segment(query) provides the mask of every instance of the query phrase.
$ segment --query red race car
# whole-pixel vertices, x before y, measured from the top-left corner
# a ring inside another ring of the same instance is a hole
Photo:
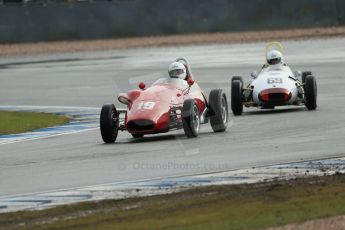
[[[127,109],[117,109],[114,104],[103,105],[100,116],[100,129],[102,138],[105,143],[111,143],[115,142],[119,130],[123,131],[126,130],[135,138],[140,138],[147,134],[151,134],[162,133],[183,128],[187,137],[197,137],[200,129],[200,124],[205,124],[210,121],[212,129],[216,132],[222,132],[226,130],[228,123],[228,107],[226,95],[221,89],[215,89],[210,92],[208,101],[199,86],[194,80],[189,63],[183,58],[179,58],[169,66],[169,78],[161,78],[154,82],[151,87],[146,88],[145,84],[141,82],[138,89],[131,90],[126,93],[119,93],[118,100],[123,104],[127,105]]]

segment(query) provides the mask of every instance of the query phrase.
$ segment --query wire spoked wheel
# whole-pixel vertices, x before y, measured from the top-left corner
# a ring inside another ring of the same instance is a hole
[[[194,99],[189,99],[185,101],[184,102],[182,112],[182,118],[183,126],[186,136],[191,138],[192,137],[197,137],[199,133],[200,127],[200,116],[199,109]]]

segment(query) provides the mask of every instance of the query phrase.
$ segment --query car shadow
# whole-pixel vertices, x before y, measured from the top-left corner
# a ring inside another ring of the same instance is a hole
[[[264,115],[271,114],[289,113],[291,113],[301,111],[306,111],[306,108],[304,107],[296,107],[294,108],[273,109],[260,109],[256,111],[251,111],[243,112],[243,115],[261,115],[266,114]]]
[[[183,134],[157,134],[155,135],[146,136],[139,138],[129,138],[127,143],[139,143],[152,142],[163,141],[167,141],[177,139],[179,139],[185,135]]]
[[[157,142],[161,142],[175,140],[195,140],[195,138],[189,138],[182,132],[183,133],[169,134],[161,134],[153,134],[139,138],[129,138],[131,137],[124,139],[115,141],[115,143],[111,143],[105,144],[107,143],[103,143],[100,145],[116,145],[131,144],[142,143]],[[213,134],[218,135],[211,131],[205,131],[199,133],[199,137],[206,136]],[[196,139],[198,138],[197,136]]]

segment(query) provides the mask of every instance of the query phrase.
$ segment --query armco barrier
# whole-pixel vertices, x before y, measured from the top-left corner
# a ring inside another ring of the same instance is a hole
[[[343,0],[337,0],[336,3],[337,15],[338,19],[336,20],[338,20],[338,24],[341,25],[345,25],[345,1]]]
[[[305,27],[335,26],[344,24],[345,8],[345,0],[292,0],[286,1],[264,0],[219,0],[215,1],[205,0],[115,0],[111,1],[101,1],[66,3],[28,4],[20,4],[0,5],[0,43],[86,39],[174,34],[187,33],[236,31]]]

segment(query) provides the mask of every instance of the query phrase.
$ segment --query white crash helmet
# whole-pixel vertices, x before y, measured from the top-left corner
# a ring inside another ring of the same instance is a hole
[[[279,64],[283,62],[282,53],[277,50],[272,50],[267,53],[267,63],[270,65],[274,65]]]
[[[170,64],[168,71],[170,78],[174,78],[185,79],[187,75],[186,70],[186,68],[182,63],[178,62],[172,62],[174,63]]]

